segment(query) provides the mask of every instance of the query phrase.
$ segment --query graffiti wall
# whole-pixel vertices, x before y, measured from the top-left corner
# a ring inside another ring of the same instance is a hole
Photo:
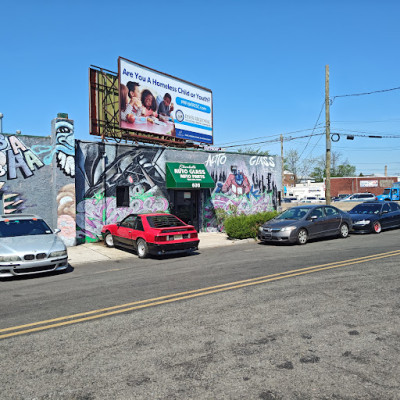
[[[277,208],[278,196],[278,190],[281,186],[280,169],[280,158],[273,156],[255,156],[236,153],[207,152],[203,151],[185,151],[184,162],[203,163],[212,177],[216,185],[213,190],[203,192],[200,218],[203,231],[217,231],[224,228],[218,225],[215,210],[221,209],[228,214],[237,213],[251,214],[263,211],[271,211]],[[179,153],[167,150],[167,161],[182,161]]]
[[[76,220],[78,241],[97,241],[103,225],[117,222],[130,213],[141,213],[148,212],[169,211],[169,205],[165,182],[165,164],[164,149],[123,145],[82,142],[77,140],[76,161],[76,173],[77,211]],[[129,206],[117,206],[117,187],[127,188],[129,196]]]
[[[1,134],[0,139],[0,190],[3,200],[3,213],[8,214],[22,213],[27,214],[35,214],[43,217],[53,229],[57,227],[61,229],[60,237],[69,245],[75,244],[75,208],[74,175],[75,174],[73,121],[59,118],[52,121],[53,131],[51,137]],[[64,194],[68,191],[68,197]]]
[[[222,209],[229,214],[233,212],[250,214],[255,212],[272,210],[277,207],[278,189],[281,185],[280,178],[280,157],[264,157],[239,154],[167,149],[157,147],[99,143],[76,141],[76,184],[77,212],[76,221],[78,242],[98,241],[103,225],[117,222],[131,213],[170,211],[169,195],[166,185],[165,168],[166,162],[184,162],[203,163],[216,183],[215,188],[201,190],[199,214],[201,229],[205,231],[216,231],[222,229],[217,222],[215,210]],[[129,200],[126,205],[118,205],[117,188],[127,188]]]

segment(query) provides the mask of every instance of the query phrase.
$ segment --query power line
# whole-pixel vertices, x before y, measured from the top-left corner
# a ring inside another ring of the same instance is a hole
[[[358,96],[369,95],[379,93],[387,92],[391,91],[400,90],[400,87],[395,87],[395,88],[379,90],[375,91],[359,93],[352,94],[338,95],[331,98],[331,105],[336,98],[349,97]]]
[[[326,102],[323,102],[316,122],[313,129],[312,133],[313,133],[317,126],[319,120],[321,116],[325,103]],[[308,140],[306,145],[303,150],[299,156],[298,160],[300,161],[301,157],[308,146],[311,140],[311,135]],[[320,140],[319,138],[318,142]]]

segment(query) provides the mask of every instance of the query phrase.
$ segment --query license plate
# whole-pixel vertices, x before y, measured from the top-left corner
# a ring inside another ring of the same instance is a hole
[[[183,239],[183,235],[169,235],[168,238],[169,241],[175,240],[179,240]]]

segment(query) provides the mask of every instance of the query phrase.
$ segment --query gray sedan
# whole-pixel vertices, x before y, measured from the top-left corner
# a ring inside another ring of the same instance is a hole
[[[350,215],[333,206],[323,205],[305,205],[288,209],[275,218],[265,223],[259,230],[258,237],[261,242],[287,242],[291,243],[306,244],[309,239],[331,236],[338,236],[344,238],[348,237],[350,229],[352,228],[352,220]]]
[[[61,239],[55,235],[61,230],[56,230],[53,232],[43,219],[34,215],[13,214],[13,215],[0,215],[0,278],[27,275],[52,271],[65,270],[68,266],[68,259],[66,246]]]

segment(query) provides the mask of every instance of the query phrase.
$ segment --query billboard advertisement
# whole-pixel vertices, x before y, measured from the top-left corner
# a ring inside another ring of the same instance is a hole
[[[175,137],[188,140],[211,144],[213,143],[213,119],[212,96],[211,90],[157,71],[120,57],[119,62],[119,90],[120,112],[120,128],[133,131]]]
[[[361,180],[360,183],[360,187],[378,187],[378,180]]]

